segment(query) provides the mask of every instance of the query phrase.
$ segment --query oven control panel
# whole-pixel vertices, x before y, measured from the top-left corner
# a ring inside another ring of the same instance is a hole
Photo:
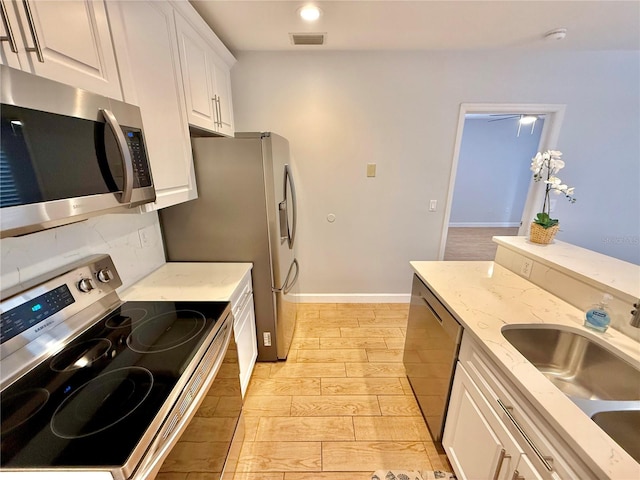
[[[55,349],[87,323],[94,320],[91,316],[92,309],[96,311],[96,317],[106,304],[120,302],[115,289],[123,284],[109,255],[96,255],[59,269],[45,276],[32,280],[18,293],[3,293],[0,305],[0,358],[3,362],[2,383],[6,381],[14,368],[22,368]],[[83,310],[82,319],[75,316]]]

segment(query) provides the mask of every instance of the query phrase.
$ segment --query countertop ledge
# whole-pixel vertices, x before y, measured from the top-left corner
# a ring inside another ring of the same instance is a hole
[[[152,300],[181,301],[229,301],[239,283],[252,268],[252,263],[194,262],[167,262],[132,286],[118,293],[121,299],[127,301],[147,301]]]
[[[571,244],[556,240],[552,244],[542,245],[533,243],[523,236],[494,236],[493,241],[499,245],[527,256],[543,264],[556,269],[595,287],[611,289],[636,299],[640,296],[640,266]]]
[[[591,465],[595,473],[613,480],[640,479],[640,465],[607,435],[585,414],[518,352],[501,334],[502,326],[519,324],[556,325],[584,331],[589,335],[602,340],[619,352],[630,362],[640,366],[640,343],[612,329],[603,334],[596,333],[583,327],[583,312],[492,261],[473,262],[469,261],[411,261],[411,267],[465,328],[465,333],[471,333],[483,349],[529,401],[550,423],[578,455]]]

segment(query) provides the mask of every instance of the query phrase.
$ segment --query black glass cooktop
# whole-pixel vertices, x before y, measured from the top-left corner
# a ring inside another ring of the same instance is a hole
[[[8,388],[3,391],[0,398],[1,438],[0,464],[4,467],[90,467],[123,465],[169,396],[172,389],[228,306],[227,302],[127,302]]]

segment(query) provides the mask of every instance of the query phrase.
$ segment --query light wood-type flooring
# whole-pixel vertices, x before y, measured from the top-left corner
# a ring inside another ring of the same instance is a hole
[[[243,408],[246,431],[234,480],[368,480],[375,469],[427,470],[432,469],[452,470],[445,457],[436,451],[404,372],[402,359],[408,309],[408,304],[300,304],[296,331],[288,359],[277,363],[257,363],[248,389]]]
[[[510,236],[517,235],[518,227],[449,227],[447,236],[447,240],[445,249],[444,260],[459,260],[463,261],[476,260],[494,260],[497,248],[497,244],[491,240],[493,236]]]

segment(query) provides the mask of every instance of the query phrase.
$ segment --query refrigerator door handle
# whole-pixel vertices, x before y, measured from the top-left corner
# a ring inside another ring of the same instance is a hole
[[[279,215],[280,237],[280,243],[283,243],[289,239],[288,232],[288,219],[287,206],[286,202],[287,202],[286,198],[278,204]],[[286,189],[285,194],[286,196]]]
[[[297,225],[297,203],[295,186],[291,172],[291,168],[289,164],[285,164],[283,188],[283,193],[284,197],[283,201],[279,203],[280,225],[280,232],[281,244],[287,239],[289,248],[292,249],[294,244]],[[288,213],[289,203],[288,192],[287,185],[291,193],[291,200],[292,221],[290,225],[289,221]]]
[[[295,284],[297,280],[299,272],[299,265],[297,259],[294,259],[289,268],[288,272],[284,281],[282,287],[272,287],[272,291],[275,293],[280,293],[287,294]],[[292,280],[290,281],[291,276],[294,268],[295,265],[295,274]]]
[[[285,284],[283,287],[283,292],[284,294],[288,294],[291,290],[297,281],[299,273],[299,265],[297,259],[294,258],[294,259],[291,265],[290,270],[295,266],[295,274],[293,278],[290,282],[285,282]],[[289,279],[290,275],[289,273],[286,278]]]

